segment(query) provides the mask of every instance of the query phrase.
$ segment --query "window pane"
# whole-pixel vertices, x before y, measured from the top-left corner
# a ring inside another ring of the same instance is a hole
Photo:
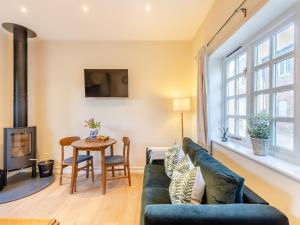
[[[229,99],[227,102],[227,115],[235,115],[235,99]]]
[[[238,115],[243,116],[247,115],[246,114],[246,99],[244,96],[243,98],[239,98],[238,101]]]
[[[294,91],[292,90],[289,91],[277,92],[275,95],[276,116],[277,117],[293,117],[294,115]]]
[[[230,61],[227,65],[227,78],[229,78],[233,76],[235,76],[235,60]]]
[[[245,53],[241,55],[240,55],[238,59],[238,72],[239,74],[245,71],[246,67],[246,53]]]
[[[257,95],[255,100],[256,104],[256,113],[259,114],[269,114],[269,94],[260,94],[262,95]]]
[[[293,24],[281,31],[275,35],[275,56],[283,55],[284,54],[293,50],[294,50],[294,24]]]
[[[228,82],[227,85],[227,96],[230,96],[228,97],[233,96],[235,95],[235,80],[232,80]]]
[[[256,71],[255,76],[255,89],[256,91],[268,89],[269,87],[269,68],[267,67],[264,68]]]
[[[241,77],[238,79],[238,83],[237,92],[239,94],[245,94],[246,92],[246,82],[247,84],[246,79],[246,77]]]
[[[239,119],[238,122],[238,136],[245,137],[246,137],[246,120],[244,119]]]
[[[275,85],[276,87],[293,84],[294,82],[294,58],[291,58],[284,60],[275,64]]]
[[[230,135],[231,134],[235,134],[235,120],[233,118],[229,118],[228,121],[228,126]]]
[[[283,122],[278,122],[277,120],[276,125],[276,133],[275,144],[277,147],[281,147],[289,150],[293,150],[293,141],[294,143],[293,136],[294,130],[293,123]]]
[[[269,60],[270,56],[269,51],[270,53],[270,40],[268,39],[260,43],[256,46],[256,65],[266,62]]]

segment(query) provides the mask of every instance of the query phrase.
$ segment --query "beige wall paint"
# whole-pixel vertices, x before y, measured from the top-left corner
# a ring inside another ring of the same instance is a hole
[[[204,21],[199,28],[193,40],[193,50],[194,56],[201,46],[206,45],[213,36],[237,8],[241,4],[242,0],[216,0],[211,8]],[[240,12],[234,16],[231,20],[217,36],[211,43],[208,48],[210,53],[217,49],[221,45],[231,36],[249,19],[263,6],[269,1],[267,0],[249,0],[242,6],[247,9],[247,17],[244,17],[243,13]]]
[[[33,111],[30,116],[35,115],[31,120],[31,124],[36,123],[38,130],[38,147],[39,159],[52,158],[59,160],[60,156],[58,141],[62,137],[72,135],[87,136],[89,130],[84,127],[84,120],[93,117],[102,123],[101,133],[116,138],[119,142],[116,147],[120,153],[121,148],[121,137],[127,135],[132,139],[131,160],[132,167],[143,167],[145,160],[145,150],[147,146],[168,146],[176,140],[180,141],[180,119],[179,114],[172,111],[172,98],[190,96],[192,83],[191,78],[192,71],[191,52],[191,42],[124,42],[58,41],[38,41],[31,44],[32,53],[31,57],[32,65],[30,66],[31,84],[30,94],[32,98],[32,105]],[[129,68],[129,98],[84,98],[84,68]],[[194,117],[189,113],[185,113],[185,135],[191,136]],[[95,153],[97,166],[99,164],[99,155]]]

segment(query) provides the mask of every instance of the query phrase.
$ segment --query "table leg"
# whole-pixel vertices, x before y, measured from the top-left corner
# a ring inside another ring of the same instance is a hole
[[[112,157],[114,154],[113,149],[113,145],[110,145],[110,151]],[[112,165],[112,177],[115,177],[114,165],[113,167]]]
[[[105,194],[106,192],[106,173],[105,158],[105,150],[104,148],[101,152],[101,162],[102,178],[102,193]]]
[[[78,151],[74,146],[73,151],[73,155],[72,170],[71,181],[70,190],[70,194],[73,194],[74,190],[75,183],[76,167],[76,161],[78,153]]]

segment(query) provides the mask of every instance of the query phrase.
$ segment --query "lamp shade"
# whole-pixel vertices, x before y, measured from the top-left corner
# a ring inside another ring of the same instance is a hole
[[[189,111],[191,107],[191,105],[190,98],[181,98],[177,99],[173,99],[173,110],[176,111],[182,112],[185,111]]]

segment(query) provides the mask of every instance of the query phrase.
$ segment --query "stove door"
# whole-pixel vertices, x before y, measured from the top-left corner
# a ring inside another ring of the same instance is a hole
[[[28,167],[32,165],[30,159],[35,158],[35,149],[36,131],[36,127],[29,127],[25,128],[5,128],[4,131],[4,170],[11,170],[20,169]]]

